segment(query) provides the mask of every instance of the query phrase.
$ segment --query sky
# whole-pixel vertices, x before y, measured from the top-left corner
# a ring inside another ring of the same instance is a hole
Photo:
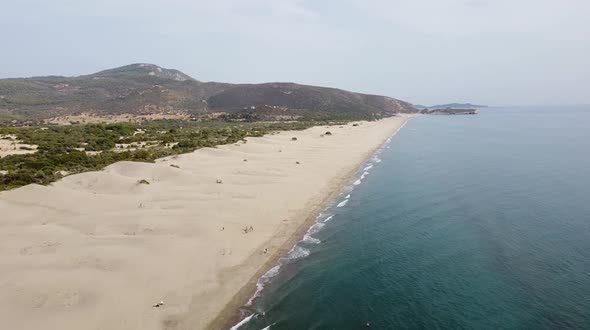
[[[180,70],[199,80],[244,83],[283,81],[340,88],[360,92],[385,95],[424,105],[454,102],[466,102],[495,105],[525,105],[590,104],[590,0],[208,0],[18,0],[0,0],[3,14],[1,20],[0,78],[51,75],[76,76],[133,63],[151,63]]]

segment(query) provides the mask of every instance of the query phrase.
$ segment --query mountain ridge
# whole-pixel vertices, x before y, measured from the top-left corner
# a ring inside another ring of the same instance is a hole
[[[216,82],[202,82],[176,69],[168,69],[149,63],[137,63],[74,77],[50,76],[0,79],[0,121],[41,121],[60,116],[88,113],[93,115],[177,113],[196,118],[207,118],[221,115],[231,119],[254,120],[265,120],[338,117],[356,119],[371,119],[389,116],[399,112],[417,112],[410,103],[386,96],[357,93],[329,87],[302,85],[294,83],[276,82],[256,84],[236,84]]]

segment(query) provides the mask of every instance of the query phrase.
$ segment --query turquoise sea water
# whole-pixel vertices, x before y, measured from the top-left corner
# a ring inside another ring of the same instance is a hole
[[[260,283],[261,290],[251,304],[243,309],[244,316],[251,316],[239,329],[365,329],[367,321],[373,329],[590,329],[590,107],[538,107],[534,108],[489,108],[474,116],[425,116],[411,120],[359,173],[360,184],[352,184],[320,215],[317,226]]]

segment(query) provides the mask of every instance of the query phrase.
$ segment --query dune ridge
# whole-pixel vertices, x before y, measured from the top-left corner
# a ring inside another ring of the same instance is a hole
[[[0,258],[2,265],[0,269],[0,318],[9,329],[212,329],[224,327],[223,319],[254,290],[252,282],[286,247],[330,196],[336,193],[363,161],[407,120],[407,115],[354,125],[315,127],[302,131],[283,132],[258,138],[248,138],[246,143],[199,149],[193,153],[160,159],[155,163],[117,162],[100,171],[69,176],[49,186],[32,185],[0,193]],[[156,309],[151,305],[161,300],[166,303]],[[320,136],[329,130],[333,135]]]

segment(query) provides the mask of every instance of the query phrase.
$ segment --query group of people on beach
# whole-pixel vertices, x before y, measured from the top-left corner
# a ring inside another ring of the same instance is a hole
[[[247,234],[248,233],[254,230],[253,226],[245,226],[242,230],[243,232]],[[225,229],[225,228],[223,225],[220,230],[220,231],[224,231]]]

